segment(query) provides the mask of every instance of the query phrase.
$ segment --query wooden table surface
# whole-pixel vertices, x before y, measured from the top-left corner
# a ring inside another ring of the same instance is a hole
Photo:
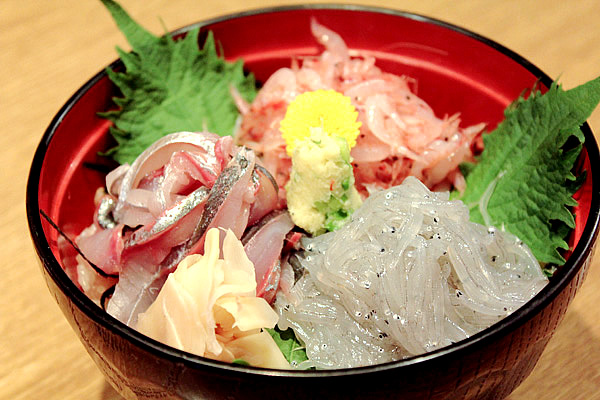
[[[0,399],[116,399],[120,398],[105,381],[67,323],[44,284],[29,236],[25,214],[25,185],[32,156],[41,136],[53,116],[76,89],[116,57],[115,44],[127,48],[126,43],[99,1],[65,0],[44,1],[26,0],[3,0],[0,4],[0,160],[1,164],[0,227],[1,253],[0,298]],[[383,6],[419,13],[459,25],[495,40],[522,55],[554,78],[559,77],[567,89],[600,75],[600,0],[561,1],[541,1],[515,0],[496,2],[438,0],[434,1],[362,0],[362,4]],[[600,265],[593,265],[587,279],[531,376],[511,395],[510,399],[600,399]],[[170,30],[200,20],[242,10],[280,4],[294,4],[286,0],[148,0],[144,1],[122,0],[122,4],[142,24],[155,33],[163,33],[163,23]],[[600,109],[596,109],[589,122],[600,134]]]

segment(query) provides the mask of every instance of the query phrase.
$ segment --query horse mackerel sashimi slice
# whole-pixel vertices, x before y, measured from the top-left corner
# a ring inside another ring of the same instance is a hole
[[[285,144],[278,127],[285,115],[288,104],[300,93],[321,89],[333,89],[349,97],[359,113],[358,119],[362,124],[356,146],[351,151],[357,190],[366,197],[370,189],[384,189],[399,184],[408,176],[415,176],[433,190],[464,189],[464,179],[457,166],[463,161],[473,161],[474,154],[481,150],[481,141],[477,140],[484,128],[484,123],[461,129],[459,115],[438,118],[428,104],[411,90],[412,78],[386,73],[376,66],[374,57],[360,53],[356,56],[349,50],[344,41],[337,33],[312,20],[311,29],[314,36],[326,49],[318,56],[294,60],[289,68],[281,68],[271,75],[252,103],[248,105],[237,95],[236,99],[243,118],[236,136],[236,141],[255,150],[266,168],[275,176],[280,187],[280,202],[285,205],[285,192],[283,188],[289,178],[291,161],[285,150]]]
[[[144,311],[154,300],[166,278],[187,254],[202,253],[204,234],[209,227],[216,227],[233,230],[237,237],[241,237],[249,223],[256,223],[277,206],[277,189],[263,167],[257,166],[253,150],[234,146],[231,137],[220,138],[210,133],[181,132],[168,135],[154,143],[130,166],[121,166],[107,176],[107,193],[100,198],[110,198],[111,208],[104,207],[105,202],[97,202],[94,223],[80,234],[76,241],[84,255],[113,279],[118,275],[118,280],[106,308],[109,313],[126,324],[134,326],[139,313]],[[82,272],[80,286],[97,297],[99,290],[93,286],[95,281],[85,274],[87,261],[79,257],[77,270]],[[105,287],[106,282],[97,282]],[[266,276],[257,278],[270,279]]]

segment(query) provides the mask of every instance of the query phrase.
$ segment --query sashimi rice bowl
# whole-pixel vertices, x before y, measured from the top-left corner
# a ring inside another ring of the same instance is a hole
[[[51,293],[110,384],[125,398],[263,398],[281,393],[292,398],[504,398],[530,374],[584,278],[591,259],[598,223],[598,181],[590,166],[598,162],[598,148],[586,121],[600,100],[599,78],[567,91],[520,56],[485,38],[442,22],[402,12],[354,6],[283,7],[216,18],[159,38],[138,25],[115,1],[102,1],[129,42],[133,52],[119,51],[120,59],[91,79],[68,101],[49,126],[33,160],[28,186],[27,209],[31,233]]]

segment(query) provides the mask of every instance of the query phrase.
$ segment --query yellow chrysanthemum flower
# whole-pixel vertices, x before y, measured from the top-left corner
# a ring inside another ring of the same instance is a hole
[[[345,138],[350,148],[355,145],[361,123],[357,121],[358,113],[347,96],[333,90],[317,90],[310,92],[306,92],[299,95],[289,104],[284,118],[280,124],[280,130],[285,141],[287,154],[291,156],[297,142],[310,136],[311,128],[320,128],[328,134]]]

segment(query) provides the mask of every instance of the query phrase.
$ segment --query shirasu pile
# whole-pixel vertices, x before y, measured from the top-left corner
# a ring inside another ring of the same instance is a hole
[[[292,328],[299,339],[305,344],[308,360],[297,367],[304,368],[312,366],[320,369],[347,368],[383,363],[431,351],[469,337],[507,316],[529,300],[549,282],[525,243],[510,233],[470,222],[468,208],[459,200],[449,201],[449,194],[432,192],[415,178],[409,177],[401,185],[372,194],[342,229],[304,241],[304,252],[297,254],[295,262],[304,268],[304,273],[293,286],[279,292],[274,308],[280,315],[278,326],[282,329]]]

